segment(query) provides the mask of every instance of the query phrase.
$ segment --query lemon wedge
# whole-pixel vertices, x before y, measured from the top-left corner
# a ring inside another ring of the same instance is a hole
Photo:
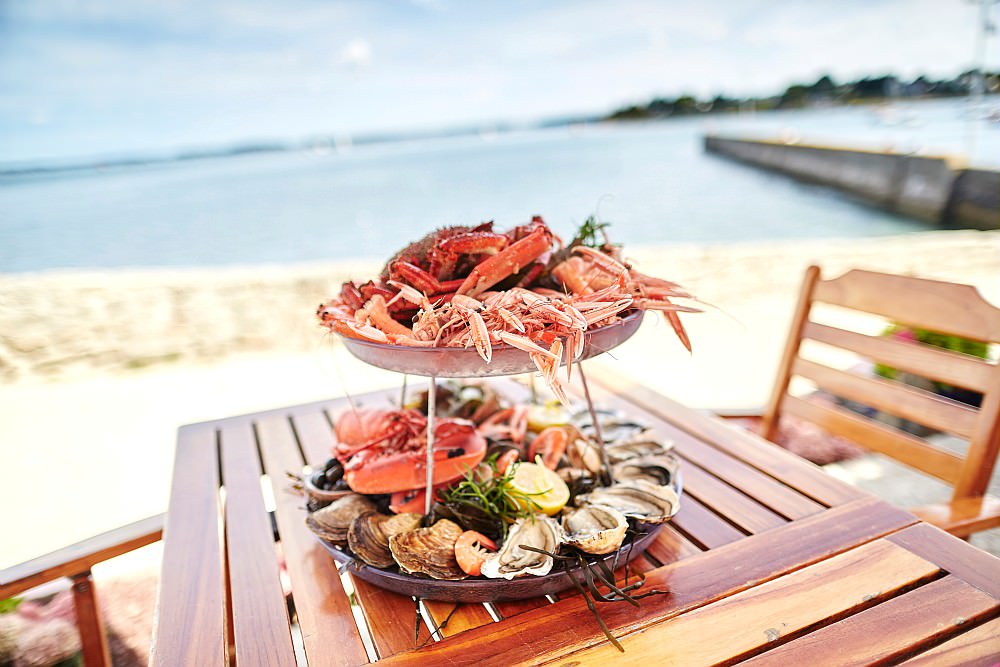
[[[542,512],[550,516],[559,512],[568,502],[570,495],[569,489],[564,481],[553,471],[540,464],[528,462],[520,462],[515,464],[510,483],[510,487],[518,497],[517,502],[527,510]]]
[[[529,408],[527,414],[527,429],[533,432],[539,432],[551,426],[557,426],[569,424],[570,414],[559,402],[550,402],[543,405],[534,405]]]

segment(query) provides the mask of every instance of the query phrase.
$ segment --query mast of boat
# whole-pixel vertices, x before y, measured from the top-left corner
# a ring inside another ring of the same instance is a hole
[[[974,74],[971,79],[969,89],[969,105],[967,143],[966,156],[970,161],[973,157],[976,143],[978,126],[982,119],[982,105],[984,97],[986,62],[985,58],[987,34],[996,30],[989,16],[989,6],[997,4],[1000,0],[969,0],[978,6],[977,28],[975,38],[974,55],[973,60]]]

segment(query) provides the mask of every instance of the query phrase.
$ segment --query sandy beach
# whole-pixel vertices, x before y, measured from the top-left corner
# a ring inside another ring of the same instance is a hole
[[[175,433],[182,424],[400,384],[399,376],[362,365],[314,324],[312,313],[347,277],[366,279],[380,269],[378,261],[349,264],[178,271],[51,272],[0,276],[0,416],[2,523],[7,528],[0,568],[166,509]],[[731,408],[761,405],[769,390],[805,266],[818,262],[829,276],[855,266],[974,284],[986,298],[1000,305],[1000,232],[937,231],[870,239],[633,248],[627,253],[643,271],[679,282],[716,308],[686,319],[695,348],[693,356],[684,352],[662,320],[649,314],[637,336],[601,361],[673,398],[693,406]]]

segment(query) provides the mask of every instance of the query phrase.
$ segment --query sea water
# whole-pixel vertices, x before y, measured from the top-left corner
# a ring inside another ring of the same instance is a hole
[[[885,235],[922,231],[927,225],[866,206],[827,188],[812,186],[703,153],[702,138],[706,132],[817,141],[920,153],[957,153],[971,145],[979,163],[1000,162],[1000,124],[962,116],[969,111],[957,100],[890,106],[702,116],[655,122],[588,125],[360,145],[349,149],[276,153],[28,175],[0,174],[0,273],[65,268],[216,266],[383,257],[437,227],[493,220],[503,229],[540,215],[564,238],[591,214],[611,224],[610,237],[627,245],[730,242]]]

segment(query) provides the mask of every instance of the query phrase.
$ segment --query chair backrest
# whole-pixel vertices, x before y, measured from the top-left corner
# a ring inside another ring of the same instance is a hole
[[[980,358],[913,341],[903,337],[856,332],[842,325],[860,312],[880,316],[893,323],[987,343],[1000,343],[1000,310],[984,300],[973,286],[854,269],[835,279],[821,280],[819,267],[812,266],[807,270],[773,392],[763,418],[763,436],[773,441],[781,414],[791,414],[954,485],[953,499],[984,495],[1000,446],[1000,365]],[[836,368],[803,356],[803,340],[822,344],[806,343],[813,351],[834,348],[848,351],[871,362],[949,386],[963,388],[983,395],[979,407],[942,397],[938,393],[872,374]],[[876,410],[938,431],[952,434],[970,442],[964,457],[945,450],[921,438],[873,418]],[[804,378],[834,396],[872,408],[867,412],[805,400],[788,393],[793,376]],[[833,305],[837,327],[816,321],[817,303]]]

